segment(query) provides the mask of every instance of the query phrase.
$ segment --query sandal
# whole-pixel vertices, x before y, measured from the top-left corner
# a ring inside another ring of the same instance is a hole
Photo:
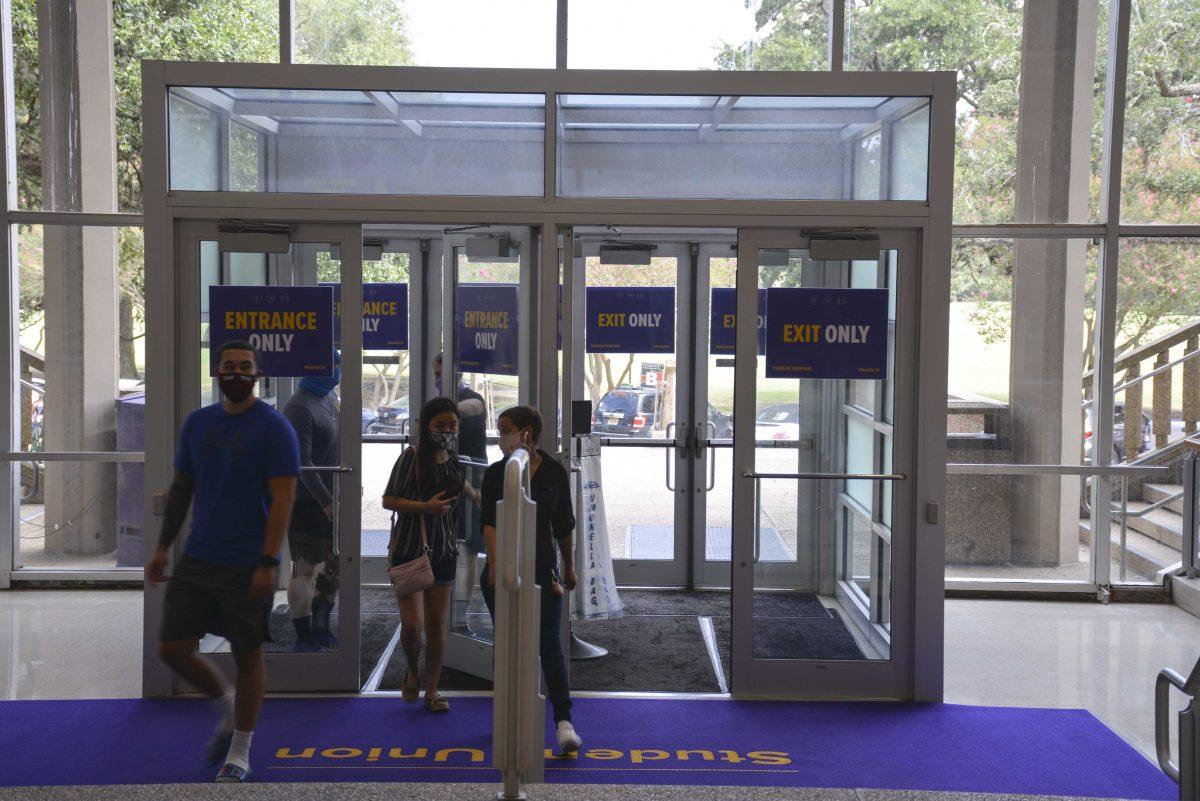
[[[426,692],[424,701],[427,711],[434,713],[448,713],[450,708],[447,699],[434,692],[435,693]]]
[[[402,700],[408,703],[414,703],[418,700],[420,692],[420,676],[412,672],[411,668],[407,668],[405,674],[402,687]],[[415,678],[418,680],[410,686],[410,678]]]

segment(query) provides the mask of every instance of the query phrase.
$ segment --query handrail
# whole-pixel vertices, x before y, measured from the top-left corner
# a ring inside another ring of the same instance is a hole
[[[908,479],[907,474],[889,473],[849,473],[827,472],[787,473],[767,473],[745,472],[741,475],[745,478],[760,480],[768,479],[803,480],[832,480],[837,479],[858,480],[903,481]]]
[[[1200,769],[1200,743],[1197,738],[1197,697],[1200,693],[1200,659],[1186,679],[1174,670],[1165,667],[1157,676],[1155,687],[1155,741],[1157,758],[1160,767],[1168,777],[1179,784],[1181,800],[1195,798]],[[1170,695],[1171,686],[1188,695],[1188,706],[1178,714],[1180,745],[1180,760],[1176,763],[1172,758],[1169,727]]]
[[[1152,357],[1163,351],[1188,340],[1192,336],[1200,335],[1200,321],[1191,325],[1182,327],[1157,339],[1119,356],[1115,361],[1113,369],[1114,373]],[[1086,389],[1092,385],[1094,370],[1088,370],[1083,373],[1083,385]]]
[[[1185,492],[1181,491],[1165,497],[1137,511],[1131,512],[1127,510],[1120,511],[1118,505],[1114,504],[1112,511],[1114,517],[1121,516],[1135,518],[1140,518],[1154,511],[1156,511],[1185,496]]]
[[[20,384],[31,391],[43,396],[46,394],[44,388],[22,378],[20,380]]]
[[[504,589],[510,592],[516,592],[520,589],[521,583],[518,569],[521,553],[520,531],[521,505],[516,501],[524,495],[524,477],[528,467],[529,459],[528,452],[522,448],[514,451],[505,466],[504,485],[504,496],[514,501],[504,505],[504,523],[509,534],[500,545],[499,560],[499,578]]]
[[[1189,451],[1184,459],[1182,475],[1184,493],[1181,548],[1181,574],[1191,580],[1197,576],[1197,560],[1198,528],[1197,509],[1200,499],[1200,443],[1194,437],[1184,441],[1189,442]]]
[[[1175,367],[1188,361],[1200,355],[1200,349],[1185,354],[1177,359],[1159,366],[1147,373],[1139,375],[1124,383],[1114,387],[1113,391],[1114,395],[1156,376],[1169,371]],[[1081,407],[1085,409],[1094,403],[1094,398],[1088,398],[1082,402]]]
[[[1044,476],[1060,475],[1081,476],[1125,476],[1138,477],[1165,476],[1169,475],[1169,467],[1150,465],[1143,466],[1125,465],[1095,466],[1091,465],[1033,464],[973,463],[948,463],[946,467],[948,475],[1021,475]]]

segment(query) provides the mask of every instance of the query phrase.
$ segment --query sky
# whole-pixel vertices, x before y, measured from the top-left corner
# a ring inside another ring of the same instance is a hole
[[[740,44],[754,36],[753,9],[745,8],[745,0],[572,0],[568,16],[569,68],[688,69],[712,68],[722,40]],[[406,0],[404,6],[416,63],[425,66],[554,68],[555,64],[555,0]]]

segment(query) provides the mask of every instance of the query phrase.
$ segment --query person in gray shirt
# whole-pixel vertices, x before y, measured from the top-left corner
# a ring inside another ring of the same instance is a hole
[[[334,535],[334,474],[302,471],[288,533],[289,549],[293,566],[288,589],[289,604],[297,637],[295,650],[303,652],[330,650],[336,646],[336,638],[329,627],[339,585],[338,572],[339,563]],[[308,377],[301,380],[298,388],[281,411],[295,429],[300,446],[301,466],[336,466],[339,462],[339,402],[334,392],[340,378],[340,369],[336,366],[331,377]]]

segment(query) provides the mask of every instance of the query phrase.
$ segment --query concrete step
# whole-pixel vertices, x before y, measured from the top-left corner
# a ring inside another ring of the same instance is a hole
[[[1167,508],[1159,508],[1141,517],[1128,517],[1128,527],[1178,551],[1182,550],[1182,516]],[[1151,504],[1144,502],[1130,502],[1128,508],[1131,513],[1141,511]],[[1119,526],[1119,518],[1114,517],[1114,527]]]
[[[1149,503],[1157,502],[1166,497],[1175,495],[1183,491],[1183,486],[1174,484],[1161,484],[1145,483],[1143,487],[1143,496],[1145,501]],[[1183,498],[1178,498],[1167,504],[1164,508],[1172,510],[1178,514],[1182,514],[1183,508]]]
[[[1126,581],[1155,580],[1159,571],[1180,561],[1180,552],[1160,542],[1137,531],[1129,530],[1127,534]],[[1115,526],[1112,531],[1111,556],[1111,576],[1113,581],[1119,581],[1119,569],[1121,554],[1119,528]],[[1080,541],[1091,543],[1090,519],[1080,519]]]

